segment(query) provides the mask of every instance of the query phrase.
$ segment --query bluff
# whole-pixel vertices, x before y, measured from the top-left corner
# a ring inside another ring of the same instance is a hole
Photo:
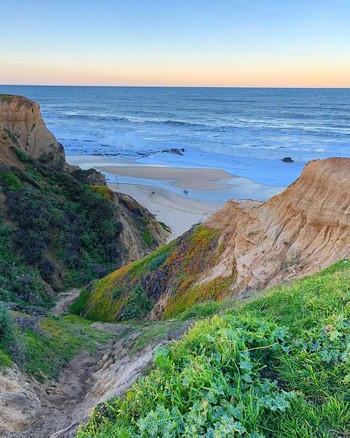
[[[9,143],[26,153],[33,158],[47,163],[52,167],[69,169],[69,165],[66,163],[63,145],[59,143],[51,132],[46,127],[41,115],[40,108],[38,104],[22,96],[0,95],[0,116],[1,138],[1,152],[0,161],[12,163],[13,157],[5,153],[5,147],[4,143]]]
[[[219,300],[225,297],[237,296],[271,286],[286,280],[313,273],[346,256],[350,250],[350,196],[348,188],[350,183],[350,159],[331,158],[313,161],[306,165],[300,177],[284,191],[266,202],[240,201],[230,201],[202,225],[195,227],[173,242],[142,260],[116,271],[85,289],[73,307],[76,313],[85,315],[92,319],[121,320],[133,317],[135,312],[152,319],[171,317],[202,301]],[[138,305],[142,300],[143,308]]]
[[[93,169],[84,171],[75,166],[70,166],[66,161],[63,147],[47,129],[41,115],[39,105],[21,96],[0,95],[0,301],[8,301],[34,305],[49,305],[54,292],[68,287],[85,284],[94,278],[99,278],[111,271],[154,250],[165,240],[166,232],[149,212],[128,196],[112,192],[106,185],[105,177]]]

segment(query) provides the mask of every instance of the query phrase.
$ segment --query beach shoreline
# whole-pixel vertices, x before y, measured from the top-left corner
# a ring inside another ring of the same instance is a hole
[[[109,187],[114,191],[126,194],[132,197],[143,206],[147,208],[157,219],[171,228],[172,232],[169,240],[177,237],[189,229],[195,224],[203,222],[226,203],[230,199],[249,199],[259,201],[263,201],[282,191],[283,187],[273,187],[255,183],[245,178],[230,174],[227,170],[199,167],[194,168],[170,166],[155,163],[151,164],[144,164],[141,160],[113,157],[87,156],[68,156],[67,159],[70,164],[77,165],[83,169],[93,168],[103,173],[106,177]]]

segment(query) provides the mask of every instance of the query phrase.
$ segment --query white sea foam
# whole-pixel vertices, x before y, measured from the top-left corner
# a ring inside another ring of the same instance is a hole
[[[158,154],[148,157],[154,162],[175,162],[182,166],[196,167],[200,165],[223,168],[258,182],[274,185],[285,185],[297,177],[305,163],[313,159],[336,155],[350,157],[350,90],[226,89],[200,89],[84,87],[28,87],[0,86],[0,92],[24,95],[39,102],[48,127],[65,147],[68,154],[140,156],[171,148],[185,148],[185,155]],[[295,162],[291,165],[287,165],[281,161],[284,156],[291,156]]]

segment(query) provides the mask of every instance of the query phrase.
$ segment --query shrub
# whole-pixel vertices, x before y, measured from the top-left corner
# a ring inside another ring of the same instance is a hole
[[[18,177],[12,173],[3,173],[1,176],[2,184],[9,190],[16,190],[21,188],[22,186],[22,184]]]
[[[90,186],[90,190],[100,195],[107,200],[114,202],[114,194],[112,190],[108,187],[104,186]]]
[[[170,252],[165,252],[167,253],[162,253],[154,257],[151,262],[149,266],[149,270],[152,271],[157,269],[165,263],[170,254]]]
[[[150,247],[153,243],[153,239],[151,234],[149,230],[150,229],[145,229],[142,233],[142,238],[146,245]]]
[[[123,292],[122,289],[118,289],[118,288],[112,291],[112,298],[115,299],[119,299],[121,296]]]
[[[149,299],[147,295],[141,286],[137,286],[128,298],[126,303],[122,309],[119,318],[121,320],[127,320],[139,318],[143,317],[150,311],[152,307],[152,303]]]
[[[14,152],[20,162],[27,163],[32,161],[32,159],[23,151],[17,148],[13,147],[11,147],[12,151]]]
[[[11,344],[14,338],[13,325],[12,319],[10,313],[1,301],[0,304],[0,347],[7,352],[10,352]]]

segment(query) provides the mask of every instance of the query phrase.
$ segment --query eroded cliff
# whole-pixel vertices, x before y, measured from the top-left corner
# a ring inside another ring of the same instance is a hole
[[[345,258],[350,250],[350,197],[348,189],[350,182],[350,160],[341,158],[312,161],[306,166],[299,179],[280,194],[263,203],[248,201],[230,201],[202,225],[190,231],[166,247],[143,260],[113,273],[84,291],[81,299],[76,302],[75,311],[94,319],[119,320],[128,318],[135,294],[143,297],[145,307],[137,310],[152,319],[171,317],[202,301],[215,300],[272,286],[285,280],[316,272],[341,258]],[[108,307],[109,311],[102,311]]]

